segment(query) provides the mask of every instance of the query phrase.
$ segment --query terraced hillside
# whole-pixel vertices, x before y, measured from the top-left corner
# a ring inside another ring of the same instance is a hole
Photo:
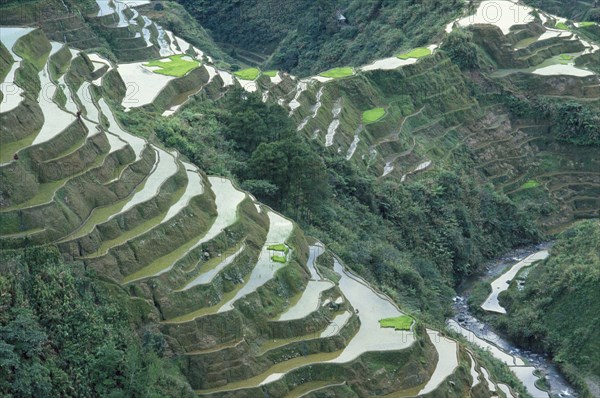
[[[236,188],[229,179],[207,175],[176,153],[128,133],[119,123],[113,109],[128,98],[124,81],[144,66],[139,64],[114,64],[94,53],[88,54],[47,39],[40,29],[1,27],[2,46],[13,59],[3,85],[20,90],[2,110],[2,183],[0,220],[2,249],[49,243],[56,244],[67,259],[75,261],[131,294],[131,305],[168,338],[168,351],[200,395],[223,396],[310,396],[329,391],[352,395],[403,393],[432,396],[448,392],[457,397],[488,388],[477,379],[486,372],[459,343],[413,322],[409,331],[380,328],[378,320],[404,315],[391,301],[348,270],[319,243],[309,243],[298,226]],[[162,80],[163,87],[148,86],[147,105],[164,109],[177,104],[183,83],[192,80],[203,82],[196,90],[236,83],[233,79],[226,81],[211,65],[203,65],[181,78]],[[373,364],[380,364],[386,370],[374,371]],[[148,73],[139,79],[155,77]]]
[[[33,27],[0,27],[3,101],[0,115],[1,135],[0,240],[3,250],[38,244],[56,244],[64,255],[127,292],[144,321],[163,333],[168,343],[168,355],[177,362],[198,394],[213,396],[439,396],[515,396],[517,392],[489,377],[489,372],[462,344],[416,322],[403,332],[380,327],[379,320],[405,315],[393,302],[343,266],[338,258],[317,242],[305,237],[298,225],[262,204],[223,177],[209,176],[174,151],[130,133],[119,121],[122,112],[149,112],[165,116],[176,114],[190,99],[217,99],[234,88],[261,93],[264,102],[275,102],[286,108],[299,131],[377,177],[402,183],[439,166],[462,165],[514,197],[531,193],[529,180],[562,207],[544,221],[553,228],[576,217],[598,216],[598,160],[593,151],[568,151],[568,146],[552,138],[551,121],[518,115],[496,95],[507,87],[523,88],[535,81],[540,95],[598,105],[598,76],[590,69],[560,62],[555,55],[571,53],[576,64],[596,55],[598,48],[570,32],[554,31],[555,20],[545,15],[506,31],[494,26],[474,25],[488,63],[498,70],[492,77],[476,76],[489,91],[477,93],[458,66],[434,44],[410,57],[392,57],[364,66],[301,79],[282,72],[233,73],[220,68],[209,56],[143,15],[149,7],[101,2],[80,23],[85,27],[95,26],[117,57],[111,60],[95,51],[80,51]],[[172,55],[188,56],[196,65],[181,77],[154,73],[159,67],[147,63],[157,57],[167,63]],[[506,45],[486,49],[486,34]],[[561,75],[545,68],[544,61],[560,69]],[[518,70],[501,69],[507,65],[520,65]]]

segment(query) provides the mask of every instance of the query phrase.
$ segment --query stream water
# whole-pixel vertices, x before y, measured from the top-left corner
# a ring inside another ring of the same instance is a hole
[[[467,299],[474,283],[482,280],[491,282],[506,271],[508,267],[535,253],[548,249],[552,244],[546,243],[512,251],[486,265],[479,274],[475,275],[468,280],[457,290],[459,294],[454,301],[455,316],[449,321],[450,328],[457,330],[462,328],[462,332],[471,341],[478,345],[490,344],[489,349],[493,356],[508,364],[513,361],[511,368],[518,378],[523,381],[531,395],[535,398],[558,397],[577,397],[578,395],[559,370],[557,366],[547,354],[536,353],[529,350],[520,348],[498,333],[488,324],[475,316],[469,309]],[[536,379],[531,373],[531,367],[533,367],[545,376],[551,389],[549,394],[535,388],[533,384]],[[520,366],[524,363],[528,366]]]

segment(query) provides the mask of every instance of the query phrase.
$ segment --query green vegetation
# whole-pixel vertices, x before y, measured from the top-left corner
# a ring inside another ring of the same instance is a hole
[[[238,77],[243,80],[256,80],[260,74],[261,73],[259,69],[255,68],[248,68],[246,69],[245,69],[234,72],[234,74]]]
[[[320,73],[319,75],[323,77],[332,78],[341,78],[350,76],[354,74],[354,71],[352,67],[341,67],[337,68],[331,69],[330,70]]]
[[[271,257],[272,261],[285,264],[287,261],[287,257],[285,256],[278,255],[274,255]]]
[[[407,315],[403,315],[398,317],[379,320],[380,326],[383,328],[393,328],[396,330],[402,330],[409,331],[412,325],[413,319]]]
[[[574,57],[574,56],[567,54],[560,54],[559,57],[559,59],[563,60],[567,60],[568,61],[573,59]]]
[[[267,71],[263,72],[263,74],[269,77],[277,77],[275,76],[279,73],[278,72],[277,70],[269,70],[271,71]]]
[[[541,97],[524,98],[513,95],[507,95],[500,98],[506,105],[510,109],[512,113],[519,117],[544,118],[553,122],[551,132],[557,140],[571,144],[582,146],[600,146],[600,115],[593,105],[572,101],[566,101],[562,102],[554,101]]]
[[[588,27],[593,26],[598,24],[595,22],[587,21],[583,21],[585,22],[579,22],[578,25],[580,27]]]
[[[283,252],[287,255],[289,251],[289,249],[286,245],[282,243],[282,244],[269,245],[267,248],[267,250],[269,250]]]
[[[28,61],[35,66],[38,71],[40,71],[44,68],[46,61],[51,49],[51,45],[47,38],[41,29],[37,29],[23,36],[16,41],[13,47],[13,51],[22,58]]]
[[[193,392],[185,379],[169,360],[161,359],[167,344],[160,333],[150,329],[132,333],[138,320],[128,307],[129,297],[113,286],[100,282],[94,275],[84,271],[80,265],[63,263],[57,250],[53,247],[27,248],[24,252],[4,253],[0,265],[0,395],[18,397],[60,396],[65,397],[98,396],[125,397],[153,397],[170,396],[193,397]]]
[[[544,263],[539,264],[530,271],[523,290],[510,289],[501,297],[503,305],[507,308],[508,314],[496,322],[513,338],[524,346],[550,353],[577,385],[583,386],[582,380],[589,375],[600,377],[600,365],[596,359],[600,356],[600,319],[597,315],[597,310],[600,306],[600,293],[598,289],[600,282],[600,225],[598,221],[590,220],[578,224],[559,235],[557,243],[551,248],[551,255]]]
[[[412,58],[417,59],[433,54],[432,53],[428,48],[419,47],[409,51],[409,52],[399,54],[397,57],[404,60]]]
[[[528,180],[528,181],[522,184],[521,187],[521,188],[526,189],[534,188],[540,186],[540,184],[538,181],[534,180]]]
[[[463,70],[469,70],[478,68],[479,64],[479,59],[477,47],[473,41],[473,33],[465,29],[454,29],[446,38],[443,43],[441,49],[448,55],[451,60]]]
[[[474,271],[483,261],[515,245],[521,245],[537,240],[538,232],[527,211],[522,212],[508,199],[480,181],[459,171],[441,170],[423,174],[419,179],[402,184],[375,178],[369,170],[357,167],[336,154],[323,151],[321,146],[303,135],[299,135],[286,110],[272,103],[263,103],[260,94],[232,90],[217,102],[190,101],[186,108],[171,118],[152,118],[141,109],[121,114],[126,127],[143,135],[153,133],[168,146],[174,146],[208,173],[231,176],[264,203],[292,218],[309,234],[325,242],[352,268],[408,309],[423,316],[440,319],[446,312],[454,294],[452,286]],[[238,101],[243,94],[246,100]]]
[[[412,48],[433,42],[434,37],[443,31],[444,26],[462,13],[463,3],[456,0],[447,0],[419,2],[403,2],[351,0],[342,0],[338,2],[304,0],[277,2],[277,14],[273,15],[273,3],[269,0],[258,0],[243,2],[228,0],[217,2],[210,0],[180,0],[181,4],[219,41],[230,46],[230,54],[236,58],[236,53],[256,55],[266,60],[267,68],[291,72],[300,76],[313,75],[337,66],[357,66],[371,63],[375,59],[387,57],[397,48]],[[335,17],[337,9],[343,10],[343,14],[347,19],[345,23],[338,22]],[[253,18],[240,18],[249,15]]]
[[[199,61],[190,58],[189,56],[180,54],[181,55],[174,55],[164,59],[152,61],[143,65],[151,67],[159,67],[160,69],[153,70],[154,73],[177,77],[182,77],[192,70],[196,68],[200,65]]]
[[[375,122],[382,118],[385,114],[385,109],[380,107],[378,108],[374,108],[370,110],[363,112],[362,118],[362,122],[366,124]]]
[[[563,22],[557,22],[555,26],[558,29],[565,30],[569,30],[569,27]]]

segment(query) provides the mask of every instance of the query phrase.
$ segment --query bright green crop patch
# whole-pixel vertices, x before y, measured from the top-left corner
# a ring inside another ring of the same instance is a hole
[[[275,262],[281,263],[285,264],[287,262],[287,258],[286,256],[274,255],[270,258]]]
[[[238,77],[243,80],[253,80],[257,79],[260,74],[260,70],[256,68],[248,68],[246,69],[245,69],[234,72],[234,74]]]
[[[408,52],[397,55],[397,57],[404,60],[412,58],[418,59],[426,56],[431,55],[432,51],[427,48],[422,48],[421,46],[420,48],[416,48]]]
[[[522,184],[521,188],[526,189],[534,188],[540,186],[540,184],[538,181],[534,180],[530,180]]]
[[[267,71],[263,72],[263,74],[269,77],[276,77],[277,73],[279,72],[275,70],[270,70],[272,71]]]
[[[287,256],[288,251],[289,253],[289,249],[286,245],[282,243],[282,244],[269,245],[267,248],[269,250],[277,251],[281,252],[285,252]]]
[[[565,30],[569,30],[568,26],[563,22],[557,22],[555,26],[558,29]]]
[[[165,59],[152,61],[144,65],[145,66],[159,67],[161,69],[153,70],[154,73],[170,76],[179,77],[183,76],[200,65],[199,61],[191,59],[189,56],[183,54],[170,56],[168,61]]]
[[[572,55],[564,54],[560,54],[559,57],[562,60],[572,60],[574,57]]]
[[[384,328],[395,328],[395,330],[404,330],[409,331],[414,319],[407,315],[401,315],[403,316],[392,318],[388,318],[379,320],[380,326]]]
[[[341,67],[337,68],[334,68],[320,74],[320,76],[330,78],[340,78],[350,76],[354,74],[354,71],[352,67]]]
[[[596,25],[596,23],[594,22],[584,21],[586,22],[582,22],[578,23],[578,27],[587,27]]]
[[[364,124],[375,122],[382,118],[385,114],[385,109],[380,107],[376,108],[374,108],[370,110],[363,112],[362,119]]]

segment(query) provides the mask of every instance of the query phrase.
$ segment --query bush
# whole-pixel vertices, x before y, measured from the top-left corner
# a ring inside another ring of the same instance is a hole
[[[472,37],[472,33],[464,29],[454,29],[447,37],[443,43],[441,49],[447,53],[451,60],[463,70],[469,70],[478,68],[478,62],[477,47],[473,42]]]

